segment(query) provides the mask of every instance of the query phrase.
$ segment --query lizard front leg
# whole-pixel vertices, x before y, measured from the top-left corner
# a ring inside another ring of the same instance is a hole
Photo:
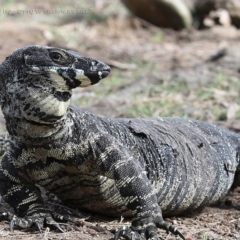
[[[35,224],[40,231],[43,227],[44,223],[53,226],[61,231],[63,231],[57,222],[53,218],[47,207],[44,205],[39,188],[34,185],[27,184],[23,184],[17,170],[14,165],[11,157],[9,154],[5,154],[1,162],[0,171],[0,192],[4,200],[11,206],[12,206],[16,214],[16,215],[8,212],[0,214],[0,220],[10,220],[10,226],[11,232],[15,226],[22,228],[27,228]]]
[[[115,236],[115,240],[119,239],[122,236],[128,239],[146,239],[157,240],[157,228],[162,228],[175,234],[180,236],[182,239],[186,239],[178,230],[168,223],[163,220],[161,209],[157,202],[157,197],[145,172],[140,163],[133,159],[126,148],[121,144],[109,136],[101,136],[90,143],[94,158],[96,161],[97,167],[101,173],[111,179],[114,179],[121,196],[127,208],[131,210],[133,214],[133,218],[131,227],[127,229],[120,229]]]

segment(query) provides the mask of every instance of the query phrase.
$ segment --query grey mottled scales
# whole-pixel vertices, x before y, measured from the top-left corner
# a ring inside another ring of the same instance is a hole
[[[2,156],[7,149],[8,147],[8,141],[9,137],[8,134],[3,134],[1,135],[0,136],[0,156]]]
[[[127,210],[114,181],[107,177],[105,171],[112,167],[116,162],[113,155],[118,154],[130,159],[135,164],[139,164],[141,171],[145,173],[151,184],[162,210],[166,214],[174,215],[190,209],[194,209],[217,201],[227,193],[233,183],[234,173],[239,163],[238,151],[239,141],[239,135],[221,129],[208,123],[174,118],[138,119],[106,119],[98,117],[81,109],[69,106],[68,116],[72,126],[66,133],[65,140],[54,144],[51,150],[61,152],[61,144],[70,152],[65,154],[59,154],[58,160],[54,165],[54,175],[51,179],[42,177],[45,171],[52,172],[51,160],[45,164],[50,164],[50,169],[40,169],[35,178],[31,177],[30,181],[35,180],[39,184],[54,192],[63,200],[72,205],[112,216],[121,216]],[[131,180],[132,175],[123,178],[122,185]],[[68,161],[65,156],[71,153],[76,156],[74,161],[71,157]],[[47,153],[47,149],[41,148],[41,153]],[[73,130],[82,125],[77,133]],[[55,154],[50,151],[50,155]],[[24,163],[25,168],[28,163]],[[64,169],[64,173],[59,169]],[[84,139],[88,139],[87,143]]]
[[[230,132],[204,122],[172,118],[138,119],[113,119],[101,118],[81,109],[69,105],[72,88],[92,85],[108,75],[110,68],[103,63],[93,59],[86,58],[75,52],[43,46],[31,46],[18,50],[8,57],[0,67],[0,98],[9,134],[9,146],[3,157],[0,168],[0,192],[5,200],[14,208],[17,217],[9,213],[3,213],[0,218],[11,220],[11,229],[15,225],[25,228],[35,224],[40,230],[45,222],[61,230],[60,226],[55,222],[52,215],[44,204],[36,184],[44,187],[55,194],[68,205],[112,216],[133,216],[131,228],[121,229],[116,233],[115,240],[122,236],[128,239],[158,239],[156,227],[162,228],[184,237],[179,231],[163,220],[162,215],[174,215],[204,206],[215,202],[225,195],[231,187],[239,165],[239,135]]]

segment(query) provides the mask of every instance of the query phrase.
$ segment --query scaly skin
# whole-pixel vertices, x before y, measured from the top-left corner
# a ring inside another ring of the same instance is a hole
[[[204,122],[172,118],[134,119],[113,119],[101,118],[86,111],[69,105],[72,88],[94,84],[110,73],[110,68],[101,62],[83,57],[75,52],[41,46],[31,46],[16,51],[0,65],[0,96],[9,136],[9,145],[1,163],[0,174],[0,192],[5,200],[13,207],[17,216],[7,213],[2,213],[1,218],[11,220],[11,226],[29,227],[34,224],[41,230],[45,221],[61,230],[44,204],[39,191],[36,185],[40,185],[57,195],[65,204],[111,216],[133,216],[131,228],[121,229],[116,233],[115,240],[122,236],[128,239],[158,239],[157,232],[158,227],[184,237],[179,231],[163,220],[162,213],[166,215],[174,215],[198,208],[215,202],[225,195],[231,187],[239,161],[239,135],[230,132]]]

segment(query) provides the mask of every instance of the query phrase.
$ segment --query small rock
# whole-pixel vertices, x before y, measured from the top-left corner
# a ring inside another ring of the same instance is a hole
[[[189,28],[192,24],[192,18],[190,10],[186,3],[181,0],[140,0],[142,1],[136,0],[121,0],[125,5],[132,13],[141,18],[157,26],[162,27],[170,28],[178,30],[185,28]]]

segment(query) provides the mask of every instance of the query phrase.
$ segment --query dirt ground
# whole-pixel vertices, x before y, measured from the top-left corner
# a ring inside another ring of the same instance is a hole
[[[0,9],[0,60],[2,60],[15,49],[29,44],[43,44],[77,50],[84,55],[90,56],[106,62],[112,67],[112,75],[98,84],[89,88],[75,90],[72,103],[85,108],[94,113],[109,117],[127,117],[172,116],[205,120],[237,132],[240,132],[240,49],[240,31],[233,27],[216,26],[200,31],[193,29],[180,32],[155,27],[137,18],[129,17],[127,12],[119,1],[96,0],[86,1],[72,1],[71,6],[59,0],[44,2],[25,1],[2,1],[2,9]],[[229,193],[225,198],[214,206],[207,207],[198,212],[190,213],[186,216],[175,217],[165,219],[175,225],[190,240],[231,240],[240,239],[240,187]],[[129,219],[110,219],[90,213],[85,213],[62,206],[60,202],[50,195],[45,200],[50,209],[72,215],[79,222],[79,226],[68,224],[61,224],[66,233],[60,233],[46,227],[42,233],[38,233],[35,228],[30,231],[16,229],[11,233],[7,222],[0,222],[0,239],[93,239],[104,240],[113,238],[115,229],[121,226],[130,224]],[[180,239],[159,229],[159,238],[169,240]],[[0,116],[0,131],[5,132],[4,118]],[[1,200],[1,211],[9,210],[8,206]]]

